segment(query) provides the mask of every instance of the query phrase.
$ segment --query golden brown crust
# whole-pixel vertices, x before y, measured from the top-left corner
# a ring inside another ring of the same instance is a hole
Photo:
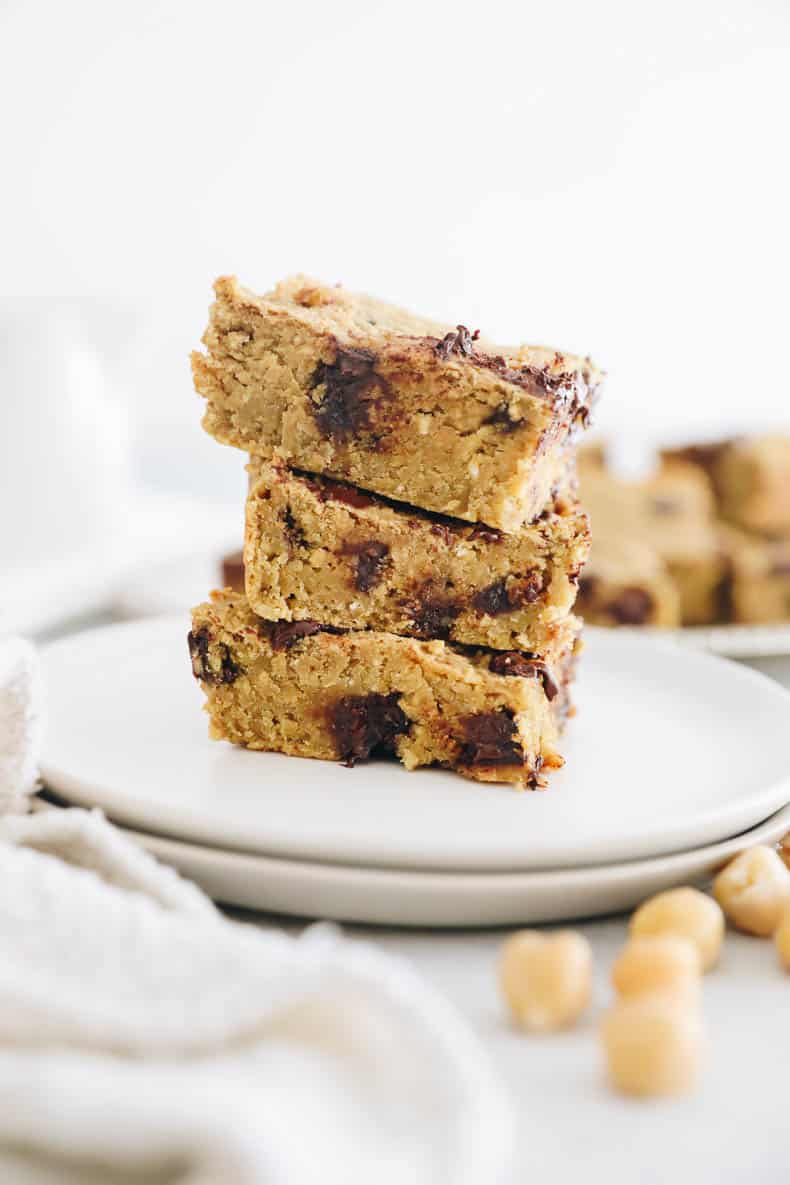
[[[260,298],[226,276],[216,283],[217,298],[203,340],[208,354],[193,354],[194,385],[208,401],[203,426],[220,440],[266,457],[277,451],[294,467],[331,476],[426,509],[512,531],[538,516],[567,464],[565,446],[576,426],[585,424],[602,377],[590,361],[538,346],[498,349],[460,327],[450,328],[417,318],[388,305],[297,277]]]

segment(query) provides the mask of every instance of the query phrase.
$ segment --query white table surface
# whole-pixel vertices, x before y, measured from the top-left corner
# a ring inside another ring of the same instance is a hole
[[[466,932],[411,932],[347,926],[345,931],[410,960],[430,983],[443,992],[464,1015],[489,1050],[515,1102],[519,1146],[511,1183],[538,1182],[542,1185],[598,1185],[786,1185],[790,1180],[790,975],[781,972],[772,942],[727,932],[721,965],[705,978],[703,1011],[708,1030],[708,1058],[695,1093],[680,1099],[637,1101],[617,1097],[607,1088],[596,1025],[610,998],[608,971],[626,936],[626,919],[619,917],[581,926],[593,945],[596,977],[594,1003],[576,1030],[538,1037],[519,1034],[510,1028],[496,988],[496,959],[506,931]]]

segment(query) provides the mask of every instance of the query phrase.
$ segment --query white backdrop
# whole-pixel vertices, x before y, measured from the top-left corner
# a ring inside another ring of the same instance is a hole
[[[790,6],[783,0],[667,0],[650,6],[617,0],[471,4],[356,0],[299,3],[75,0],[71,3],[5,3],[0,9],[0,100],[5,128],[0,305],[38,311],[62,302],[77,309],[90,335],[101,343],[133,408],[138,467],[158,484],[217,490],[238,480],[238,459],[201,438],[186,356],[202,330],[213,276],[229,270],[260,289],[295,269],[370,291],[505,340],[539,340],[592,354],[611,374],[601,427],[655,439],[789,422],[787,368],[790,178]]]

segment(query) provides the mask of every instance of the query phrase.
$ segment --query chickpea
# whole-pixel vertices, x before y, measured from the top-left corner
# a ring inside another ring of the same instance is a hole
[[[788,868],[790,870],[790,832],[788,832],[779,843],[778,850],[780,857]]]
[[[591,997],[592,959],[590,945],[584,936],[574,931],[560,931],[550,934],[526,930],[513,934],[505,943],[501,951],[499,971],[500,985],[513,1019],[520,1028],[540,1032],[553,1031],[572,1025],[587,1006]]]
[[[713,894],[730,920],[737,928],[762,937],[770,937],[778,926],[786,906],[790,905],[790,873],[775,849],[765,846],[755,846],[740,853],[718,874],[713,883]]]
[[[778,927],[776,930],[774,939],[781,963],[785,970],[790,971],[790,908],[786,909]]]
[[[703,1041],[703,1028],[698,1011],[670,992],[635,996],[617,1002],[604,1017],[601,1033],[611,1084],[622,1093],[639,1096],[680,1094],[686,1092],[695,1083],[701,1060]]]
[[[689,886],[661,892],[642,904],[632,916],[630,924],[630,935],[635,938],[670,934],[690,940],[697,947],[702,971],[707,971],[715,964],[719,956],[724,932],[724,917],[719,905],[707,895]]]
[[[631,939],[614,963],[612,970],[612,983],[619,996],[625,999],[659,991],[676,994],[692,1006],[699,1001],[701,984],[699,956],[695,945],[687,939],[668,934]]]

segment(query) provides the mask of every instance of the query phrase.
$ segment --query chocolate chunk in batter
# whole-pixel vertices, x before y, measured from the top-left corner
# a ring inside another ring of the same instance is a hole
[[[540,678],[543,683],[544,693],[550,702],[554,700],[559,693],[560,689],[545,662],[526,653],[515,651],[506,651],[494,655],[490,660],[489,669],[492,673],[504,676]]]
[[[654,514],[663,517],[670,517],[679,513],[682,509],[682,504],[675,498],[667,496],[656,496],[651,499],[651,507]]]
[[[619,625],[637,625],[644,624],[649,618],[654,606],[653,599],[647,591],[639,587],[628,587],[623,589],[617,597],[605,605],[605,611],[611,615]]]
[[[532,604],[540,597],[544,590],[546,581],[545,573],[536,570],[512,581],[509,587],[504,577],[500,578],[477,593],[473,599],[473,606],[479,613],[495,616],[527,604]]]
[[[511,432],[521,427],[524,421],[521,419],[515,419],[510,416],[508,404],[503,402],[488,416],[484,423],[496,426],[500,428],[507,433]]]
[[[209,648],[211,637],[208,629],[204,627],[196,631],[190,631],[187,639],[193,674],[198,679],[207,684],[215,685],[232,683],[244,673],[243,667],[234,660],[227,645],[223,643],[218,643],[216,649],[220,662],[218,671],[212,666],[209,657]]]
[[[288,542],[291,547],[303,547],[307,545],[307,540],[301,525],[297,520],[290,507],[286,507],[283,515],[284,531]]]
[[[453,602],[435,595],[428,591],[419,594],[403,603],[403,607],[410,617],[413,630],[418,637],[425,639],[448,639],[455,618],[460,614],[460,607]]]
[[[321,402],[314,406],[315,421],[323,435],[340,440],[345,440],[369,431],[372,426],[371,409],[386,390],[386,383],[375,371],[376,356],[372,351],[364,349],[338,348],[334,363],[320,363],[313,374],[312,387],[325,386]]]
[[[517,734],[513,713],[507,709],[474,714],[464,717],[460,722],[463,732],[463,742],[460,755],[460,763],[472,766],[487,765],[524,764],[524,755]]]
[[[411,722],[399,705],[399,692],[386,695],[373,693],[363,696],[348,696],[340,699],[329,709],[329,722],[337,745],[338,757],[346,765],[352,768],[356,761],[366,759],[376,750],[394,752],[396,737],[408,731]]]
[[[510,610],[510,605],[505,578],[502,577],[478,592],[473,599],[473,606],[479,613],[491,616],[495,616]]]
[[[360,592],[369,592],[382,578],[389,554],[389,547],[380,541],[368,540],[361,543],[349,544],[344,548],[344,553],[355,557],[356,561],[355,566],[354,585]]]
[[[291,622],[277,622],[272,625],[270,631],[270,642],[273,650],[280,650],[289,649],[297,642],[304,638],[309,637],[320,632],[322,628],[321,624],[313,620],[302,620]]]

